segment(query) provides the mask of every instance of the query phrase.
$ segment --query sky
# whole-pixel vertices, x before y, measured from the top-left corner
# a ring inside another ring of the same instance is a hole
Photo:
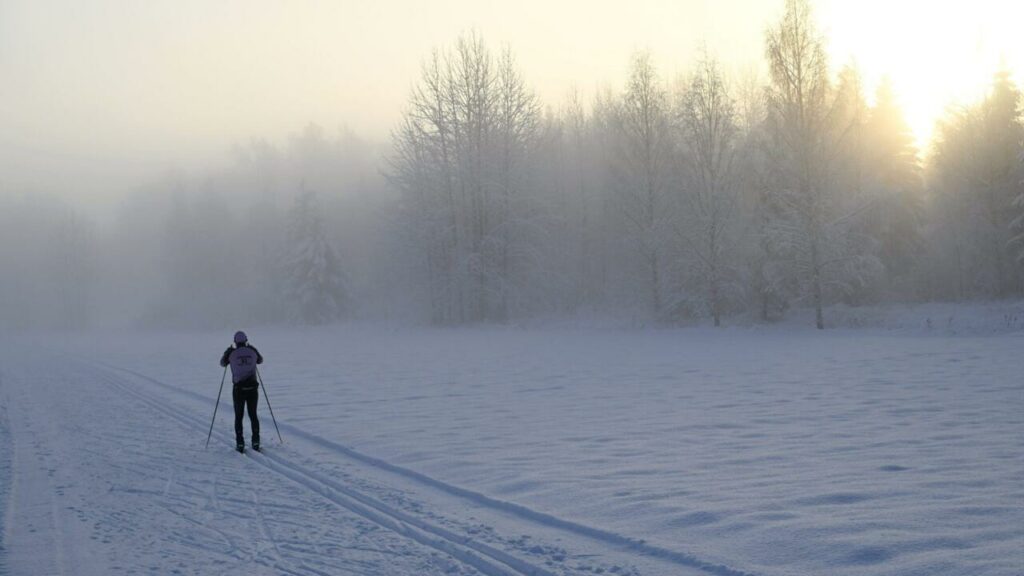
[[[363,137],[384,143],[401,114],[424,59],[434,48],[450,46],[461,33],[476,29],[495,49],[507,45],[512,49],[525,76],[548,106],[559,106],[574,88],[587,96],[604,87],[620,90],[633,52],[648,49],[666,80],[683,75],[704,45],[722,61],[726,70],[737,76],[763,66],[764,31],[782,12],[784,0],[647,0],[613,1],[561,0],[301,1],[236,0],[120,1],[0,0],[0,190],[40,190],[94,197],[129,190],[149,175],[171,168],[196,169],[223,161],[232,145],[257,137],[280,141],[312,121],[328,129],[347,126]],[[920,145],[926,146],[935,120],[950,103],[978,98],[999,66],[1009,68],[1018,84],[1024,84],[1024,2],[997,0],[947,2],[940,0],[818,0],[816,10],[835,67],[852,62],[862,71],[869,92],[888,74]]]

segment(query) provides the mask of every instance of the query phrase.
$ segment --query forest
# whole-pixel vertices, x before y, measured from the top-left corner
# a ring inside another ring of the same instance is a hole
[[[825,328],[829,306],[1021,298],[1024,290],[1024,101],[1008,70],[995,72],[983,98],[948,108],[927,149],[918,149],[897,95],[888,81],[868,95],[856,65],[834,67],[809,0],[787,0],[783,17],[765,25],[762,60],[748,75],[733,74],[706,49],[682,77],[667,77],[645,50],[628,55],[629,75],[588,98],[575,91],[560,101],[541,101],[516,59],[515,46],[496,46],[472,29],[424,57],[401,117],[384,142],[310,123],[284,142],[256,139],[236,145],[228,157],[213,167],[157,173],[101,216],[70,196],[29,189],[0,191],[0,329],[80,329],[103,326],[213,328],[282,323],[311,325],[360,320],[442,325],[510,323],[539,318],[612,317],[636,326],[773,322],[798,309],[813,310],[816,328]]]

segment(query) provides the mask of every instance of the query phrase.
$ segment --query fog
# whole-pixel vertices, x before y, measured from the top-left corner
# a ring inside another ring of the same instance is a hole
[[[758,1],[690,2],[464,2],[0,2],[0,328],[231,327],[252,323],[316,324],[360,320],[453,324],[599,316],[642,325],[774,321],[799,308],[816,308],[819,327],[828,305],[1020,297],[1024,288],[1021,87],[1024,77],[1023,9],[1014,2],[981,1],[967,7],[925,2]],[[800,57],[815,73],[795,83],[784,71]],[[815,96],[795,115],[794,89],[807,87]],[[802,38],[815,49],[799,56],[786,46]]]
[[[188,167],[223,156],[228,146],[254,137],[280,140],[310,122],[329,127],[347,126],[365,137],[384,141],[399,117],[425,56],[473,28],[495,45],[511,44],[537,91],[558,102],[574,85],[587,90],[623,76],[632,50],[649,47],[670,62],[687,55],[703,40],[738,62],[759,51],[763,22],[780,7],[734,0],[716,6],[652,3],[625,14],[615,5],[584,2],[526,3],[515,9],[501,3],[460,0],[425,4],[390,0],[382,2],[160,2],[143,4],[102,0],[98,2],[5,2],[2,8],[0,64],[4,71],[4,156],[23,170],[4,169],[17,182],[41,181],[62,189],[84,178],[94,193],[108,187],[131,188],[147,172],[174,164]],[[745,24],[732,24],[730,36],[714,34],[719,22],[742,8]],[[52,170],[54,158],[62,169]]]

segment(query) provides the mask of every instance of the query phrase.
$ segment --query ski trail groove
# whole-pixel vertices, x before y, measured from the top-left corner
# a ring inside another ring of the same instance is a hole
[[[279,423],[280,428],[291,436],[298,437],[348,458],[485,507],[549,528],[553,528],[642,556],[653,558],[683,567],[699,570],[714,576],[760,576],[754,573],[734,568],[730,566],[707,561],[691,553],[666,548],[638,539],[565,519],[518,504],[494,498],[478,492],[447,483],[419,472],[364,454],[346,446],[318,436],[286,423]],[[87,362],[109,369],[126,373],[177,394],[208,404],[209,398],[191,391],[177,388],[134,370],[93,360]],[[543,571],[536,574],[550,574]]]
[[[11,500],[10,490],[14,475],[13,455],[16,450],[8,421],[7,410],[10,401],[7,397],[7,391],[4,387],[4,374],[0,371],[0,440],[8,448],[0,453],[0,574],[7,574],[7,542],[9,538],[7,534],[7,527],[11,522],[8,516],[10,512]]]
[[[254,507],[255,513],[259,521],[259,528],[261,533],[270,545],[273,551],[275,562],[275,568],[289,574],[294,574],[298,573],[294,569],[287,567],[288,562],[283,557],[280,552],[276,539],[272,534],[263,513],[263,507],[259,496],[259,492],[254,492]]]
[[[4,480],[0,484],[0,574],[7,574],[7,525],[10,506],[10,489],[13,478],[13,468],[12,455],[14,451],[13,440],[8,422],[8,410],[9,400],[4,385],[4,374],[0,371],[0,440],[7,448],[0,452],[0,479]]]
[[[8,505],[3,527],[5,548],[11,551],[11,563],[15,568],[27,569],[39,573],[62,575],[69,574],[66,555],[67,541],[64,533],[65,525],[57,499],[57,491],[53,478],[53,455],[45,445],[39,427],[45,427],[45,422],[32,421],[32,414],[19,413],[20,424],[9,427],[23,431],[20,439],[10,432],[10,467],[11,481],[8,491]],[[24,398],[19,398],[18,402],[24,402]]]
[[[261,453],[258,457],[250,454],[250,460],[287,478],[340,507],[358,515],[384,528],[441,552],[464,564],[471,566],[487,576],[555,576],[552,572],[524,561],[488,545],[461,536],[392,508],[370,497],[348,488],[322,475],[269,453]],[[159,402],[145,394],[110,377],[116,375],[99,373],[98,377],[119,390],[159,410],[190,428],[202,425],[200,421],[178,409]],[[219,431],[214,433],[220,440],[228,441],[224,433]]]

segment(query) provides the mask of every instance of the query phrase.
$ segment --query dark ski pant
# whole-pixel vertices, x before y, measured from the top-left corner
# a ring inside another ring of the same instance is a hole
[[[244,444],[243,428],[243,418],[244,412],[247,406],[250,421],[252,436],[252,443],[254,446],[259,444],[260,440],[259,431],[259,422],[257,414],[258,394],[258,388],[244,389],[236,385],[233,389],[232,395],[233,399],[235,415],[235,424],[236,442],[239,444]]]

